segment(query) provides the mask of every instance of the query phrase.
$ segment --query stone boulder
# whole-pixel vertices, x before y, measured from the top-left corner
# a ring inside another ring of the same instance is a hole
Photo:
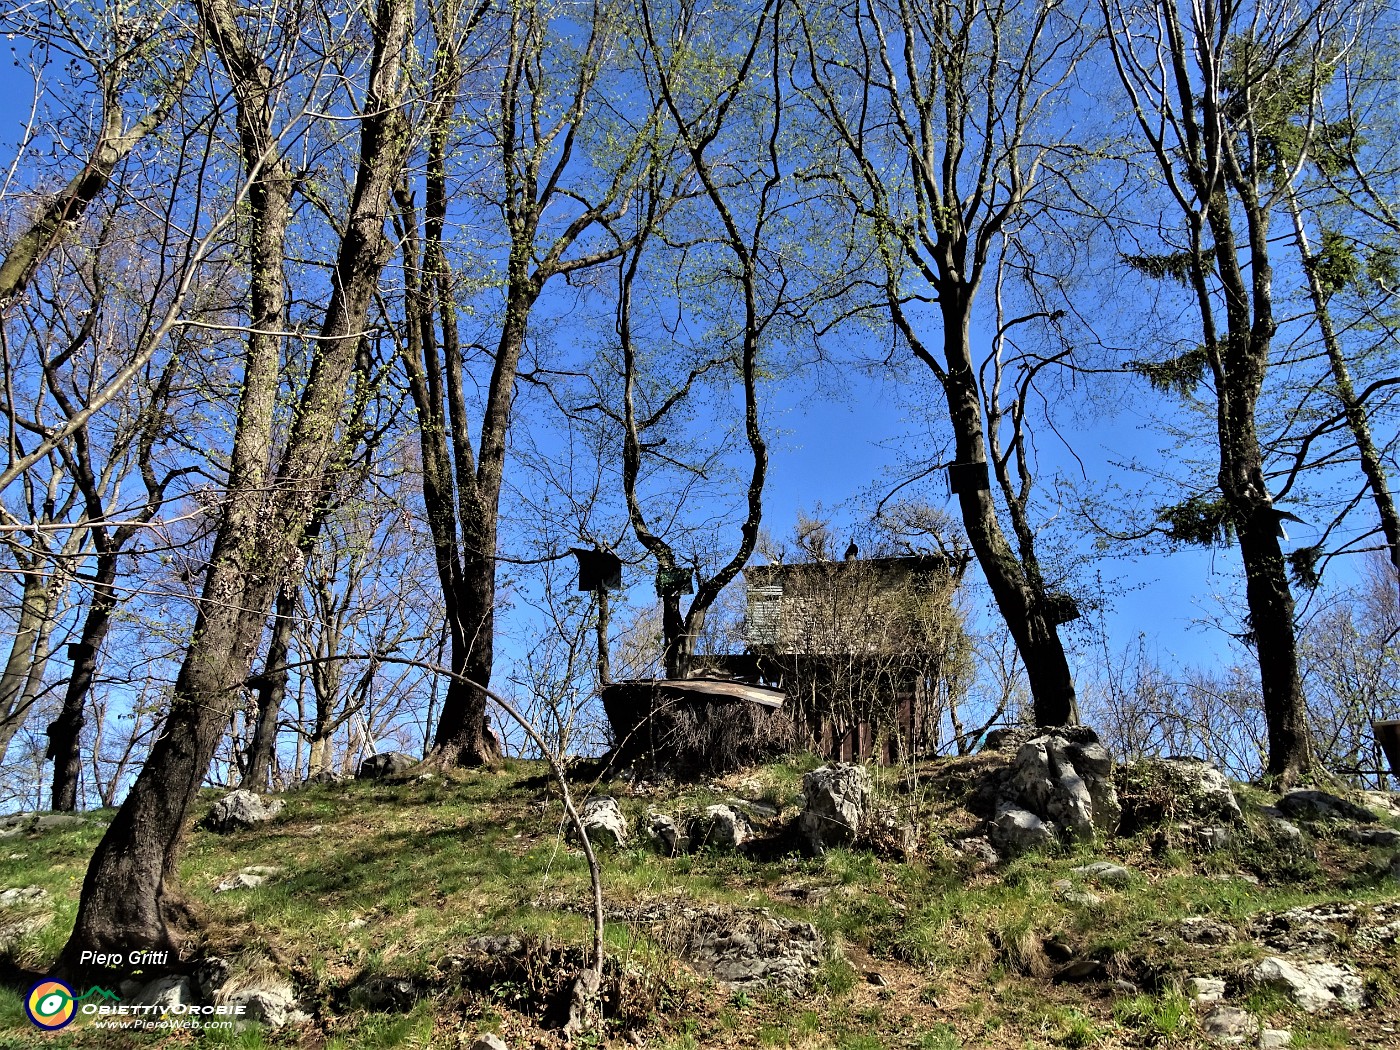
[[[870,773],[863,765],[844,763],[827,764],[806,774],[803,781],[804,809],[798,820],[798,831],[804,850],[817,855],[831,846],[847,846],[853,844],[865,829],[870,816],[870,807],[873,791]]]
[[[1227,778],[1211,762],[1191,757],[1173,757],[1157,759],[1145,759],[1124,768],[1120,778],[1119,797],[1123,807],[1121,832],[1131,834],[1148,827],[1180,822],[1204,826],[1234,825],[1242,821],[1242,813]]]
[[[0,893],[0,952],[9,951],[23,939],[43,928],[53,920],[55,912],[49,905],[49,893],[39,885],[6,889]]]
[[[346,999],[357,1008],[374,1012],[406,1012],[412,1009],[421,996],[422,991],[414,981],[404,978],[378,974],[368,974],[356,979],[346,990]]]
[[[1319,790],[1297,789],[1284,794],[1277,803],[1277,808],[1287,816],[1305,820],[1330,820],[1369,824],[1377,823],[1375,815],[1367,808],[1339,797]]]
[[[1388,849],[1400,847],[1400,831],[1386,827],[1347,827],[1342,830],[1342,837],[1347,840],[1356,844],[1376,848],[1384,848]]]
[[[628,824],[616,799],[608,796],[600,796],[589,799],[580,810],[580,819],[591,844],[621,847],[627,844],[629,831]]]
[[[281,799],[267,799],[249,790],[239,789],[230,793],[214,805],[204,822],[204,826],[215,832],[224,833],[253,827],[277,816],[285,805]]]
[[[152,1013],[164,1014],[198,1005],[198,1000],[192,980],[188,977],[171,975],[158,978],[142,986],[135,995],[125,1000],[124,1005],[150,1007]]]
[[[1020,746],[1007,772],[998,797],[994,826],[1001,829],[994,839],[1031,841],[1043,837],[1042,829],[1021,814],[1031,813],[1050,834],[1072,841],[1089,840],[1096,834],[1112,834],[1118,826],[1120,808],[1113,780],[1114,761],[1091,728],[1080,726],[1058,728],[1033,737]]]
[[[354,778],[348,774],[329,769],[323,768],[299,783],[297,787],[305,788],[319,786],[333,786],[348,782]]]
[[[1057,826],[1052,822],[1043,821],[1031,811],[1003,802],[989,828],[988,838],[1001,856],[1016,856],[1029,851],[1045,849],[1055,845],[1059,842]]]
[[[707,807],[701,815],[690,820],[688,827],[689,840],[692,848],[699,849],[707,846],[723,850],[736,849],[751,837],[751,830],[746,820],[728,806],[719,804]]]
[[[722,984],[732,987],[767,985],[780,987],[797,994],[805,992],[824,959],[824,946],[820,934],[811,924],[792,921],[763,912],[700,917],[692,926],[684,951],[690,960]]]
[[[684,835],[672,816],[649,810],[645,827],[646,836],[663,856],[676,856],[689,850],[690,845],[688,837]]]
[[[362,761],[356,773],[356,779],[377,779],[401,774],[418,763],[418,760],[409,755],[399,752],[390,752],[371,756]]]
[[[297,1024],[311,1019],[301,1009],[295,993],[290,985],[280,980],[270,980],[245,987],[226,997],[225,1002],[234,1005],[245,1005],[244,1020],[258,1022],[274,1028],[289,1024]]]
[[[1255,1043],[1260,1029],[1260,1022],[1251,1014],[1241,1008],[1220,1004],[1215,1006],[1202,1018],[1201,1027],[1205,1034],[1216,1044],[1227,1046],[1237,1046]]]
[[[1363,982],[1361,976],[1348,966],[1324,962],[1289,960],[1272,955],[1259,962],[1250,973],[1254,983],[1283,990],[1299,1007],[1310,1013],[1314,1013],[1333,1003],[1349,1008],[1359,1008],[1363,1001]]]

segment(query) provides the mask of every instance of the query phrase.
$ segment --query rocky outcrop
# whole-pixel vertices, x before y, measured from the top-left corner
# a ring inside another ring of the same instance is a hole
[[[1251,978],[1257,984],[1278,989],[1284,992],[1301,1008],[1310,1013],[1314,1013],[1334,1003],[1349,1008],[1361,1007],[1363,1000],[1363,980],[1349,965],[1314,961],[1290,960],[1272,955],[1258,963],[1251,971]]]
[[[1050,848],[1059,842],[1056,825],[1043,821],[1030,811],[1005,802],[999,809],[989,828],[988,837],[1000,855],[1015,856],[1030,851]]]
[[[280,866],[270,865],[253,865],[244,868],[218,884],[213,891],[217,894],[238,890],[255,888],[262,885],[269,879],[274,877],[284,871]]]
[[[1113,833],[1119,822],[1120,808],[1113,780],[1114,761],[1092,730],[1086,727],[1063,727],[1031,737],[1020,745],[1002,781],[989,831],[992,843],[1004,854],[1015,854],[1065,841],[1081,841]]]
[[[1214,1006],[1201,1020],[1202,1031],[1215,1043],[1224,1046],[1239,1046],[1254,1043],[1260,1030],[1260,1023],[1252,1014],[1240,1008],[1222,1004]]]
[[[578,815],[591,844],[618,847],[627,845],[629,829],[628,823],[616,799],[609,796],[600,796],[587,800]]]
[[[223,997],[223,1001],[235,1005],[241,1004],[245,1006],[244,1019],[261,1023],[274,1028],[289,1024],[298,1024],[310,1019],[301,1009],[296,994],[290,984],[275,978],[246,986],[231,994]]]
[[[151,1012],[163,1014],[174,1012],[182,1012],[200,1003],[192,981],[189,977],[172,975],[158,978],[144,985],[132,996],[124,1000],[124,1005],[153,1008]]]
[[[1299,789],[1288,792],[1279,799],[1276,807],[1286,815],[1303,820],[1329,820],[1355,823],[1372,824],[1376,822],[1375,815],[1367,808],[1334,795],[1318,790]]]
[[[40,886],[14,887],[0,892],[0,952],[8,951],[23,939],[45,927],[53,920],[55,913],[49,902],[50,894]]]
[[[675,856],[688,851],[690,845],[688,836],[684,835],[672,816],[649,810],[644,830],[648,839],[663,856]]]
[[[780,987],[798,994],[806,991],[823,958],[823,941],[812,924],[796,922],[761,912],[711,916],[709,921],[695,921],[683,949],[686,957],[721,983],[734,987],[765,985]]]
[[[1131,834],[1148,827],[1184,822],[1187,826],[1210,827],[1238,824],[1242,819],[1241,810],[1227,779],[1212,763],[1187,756],[1160,759],[1144,759],[1124,768],[1121,775],[1119,797],[1123,807],[1121,833]]]
[[[691,819],[688,825],[689,848],[698,849],[708,847],[721,850],[736,849],[751,837],[751,830],[746,820],[728,806],[718,804],[707,807],[701,815]]]
[[[267,799],[249,790],[240,789],[232,792],[216,803],[204,821],[204,826],[212,831],[223,833],[250,828],[270,820],[279,814],[286,804],[280,799]]]
[[[418,760],[409,755],[399,752],[389,752],[368,757],[362,761],[356,773],[356,779],[377,779],[401,774],[416,765]]]
[[[863,765],[844,763],[827,764],[807,774],[803,778],[804,809],[798,820],[798,831],[803,849],[810,854],[819,854],[828,847],[853,845],[867,825],[873,791],[870,773]]]

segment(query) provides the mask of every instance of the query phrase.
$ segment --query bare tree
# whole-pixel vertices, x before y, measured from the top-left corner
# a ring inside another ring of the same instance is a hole
[[[625,212],[656,143],[655,106],[644,105],[609,122],[621,96],[610,88],[618,78],[618,10],[610,3],[596,2],[576,12],[533,1],[509,7],[499,28],[503,52],[494,84],[493,111],[469,125],[476,144],[491,160],[495,194],[488,203],[503,219],[505,238],[500,321],[492,349],[462,345],[453,265],[444,239],[450,172],[449,137],[467,73],[457,34],[462,13],[451,3],[435,9],[436,58],[430,108],[422,231],[408,186],[399,188],[397,217],[403,232],[407,348],[402,357],[420,424],[424,497],[450,629],[452,669],[428,761],[445,766],[481,764],[498,757],[485,724],[486,692],[493,666],[499,512],[513,402],[532,312],[548,284],[575,277],[620,254],[621,247],[592,239]],[[481,353],[489,369],[477,438],[473,441],[464,376],[470,379],[468,353]],[[471,28],[484,7],[464,23]]]
[[[326,476],[347,399],[346,390],[365,336],[365,323],[387,246],[383,228],[391,192],[407,155],[410,127],[405,109],[403,64],[411,27],[411,5],[404,0],[382,0],[367,14],[371,53],[358,103],[359,146],[354,186],[340,222],[328,302],[276,469],[272,469],[275,395],[280,380],[285,237],[291,184],[277,130],[274,90],[280,86],[229,2],[209,0],[199,5],[200,17],[234,93],[242,160],[253,181],[250,203],[250,287],[245,373],[229,481],[193,636],[182,664],[162,733],[90,863],[72,935],[60,958],[67,969],[78,970],[81,951],[176,945],[169,906],[182,826],[245,681],[271,600],[297,548]],[[298,53],[295,37],[282,41],[281,55]]]
[[[1014,327],[1056,321],[1059,309],[1051,306],[1006,319],[998,312],[994,354],[980,366],[974,354],[973,311],[983,285],[1014,248],[1014,235],[1047,207],[1047,185],[1078,163],[1083,151],[1050,124],[1072,96],[1072,74],[1091,37],[1076,5],[972,0],[862,0],[845,8],[800,7],[804,49],[801,90],[820,120],[824,148],[840,161],[826,172],[835,202],[848,214],[854,239],[870,239],[874,277],[853,283],[856,317],[878,312],[942,388],[954,440],[954,460],[948,468],[966,534],[1024,663],[1040,725],[1059,725],[1076,719],[1074,685],[1058,627],[1074,615],[1072,602],[1049,586],[1027,509],[1033,477],[1026,451],[1027,403],[1023,393],[1042,369],[1064,357],[1015,354],[1014,380],[1004,372],[1003,344]]]

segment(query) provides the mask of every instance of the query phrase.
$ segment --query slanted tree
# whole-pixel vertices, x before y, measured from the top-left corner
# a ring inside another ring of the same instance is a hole
[[[290,145],[279,133],[279,93],[285,85],[254,46],[297,48],[296,26],[272,21],[265,27],[278,43],[257,34],[228,0],[203,0],[197,10],[233,94],[242,160],[250,177],[248,259],[250,282],[244,377],[229,479],[191,642],[182,662],[161,736],[93,855],[86,875],[73,931],[59,959],[66,970],[81,970],[81,952],[178,947],[173,884],[185,820],[243,688],[275,592],[295,554],[331,464],[350,379],[365,336],[365,323],[387,249],[385,223],[390,196],[408,153],[410,126],[404,104],[404,69],[412,23],[409,0],[380,0],[366,14],[370,53],[360,88],[358,156],[349,164],[355,175],[330,262],[331,288],[307,372],[274,470],[275,397],[281,378],[284,263],[292,180],[283,152]],[[313,51],[333,51],[323,39]]]
[[[1257,416],[1276,331],[1271,220],[1292,174],[1279,178],[1275,151],[1277,70],[1297,61],[1314,70],[1329,62],[1343,7],[1329,2],[1262,9],[1239,1],[1187,7],[1168,0],[1137,7],[1101,0],[1112,57],[1130,101],[1140,138],[1156,162],[1156,173],[1185,244],[1184,251],[1139,259],[1138,265],[1177,275],[1188,287],[1201,326],[1199,347],[1167,362],[1143,362],[1135,366],[1158,386],[1194,388],[1207,373],[1214,402],[1219,463],[1218,497],[1208,493],[1168,512],[1168,523],[1177,537],[1208,541],[1226,533],[1235,537],[1244,567],[1249,641],[1257,652],[1269,743],[1266,773],[1292,783],[1313,766],[1298,659],[1294,601],[1280,540],[1282,512],[1270,489]]]
[[[1078,4],[967,0],[873,0],[846,9],[799,5],[804,41],[797,83],[815,115],[822,153],[835,161],[823,173],[855,239],[870,244],[869,278],[853,279],[851,315],[887,317],[907,350],[936,378],[953,435],[953,461],[948,467],[967,537],[1027,671],[1037,724],[1058,725],[1076,720],[1075,687],[1058,626],[1072,615],[1071,603],[1047,584],[1033,522],[1026,512],[1033,476],[1026,453],[1026,402],[1004,403],[1003,394],[1021,391],[1047,363],[1022,356],[1021,381],[1003,380],[1000,350],[980,366],[974,338],[974,311],[983,286],[1012,248],[1007,240],[1046,209],[1047,186],[1079,163],[1084,150],[1064,137],[1064,107],[1073,103],[1073,72],[1091,40]],[[998,341],[1014,326],[1055,321],[1059,308],[1053,305],[998,323]]]

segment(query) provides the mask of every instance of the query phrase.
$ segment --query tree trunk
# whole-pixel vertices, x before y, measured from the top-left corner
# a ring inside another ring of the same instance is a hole
[[[192,641],[178,675],[170,712],[160,737],[89,864],[74,930],[59,959],[66,972],[78,972],[81,952],[177,947],[173,883],[183,825],[248,675],[267,612],[288,559],[293,558],[321,496],[369,306],[385,254],[384,222],[388,198],[407,151],[406,115],[402,107],[402,67],[409,22],[407,0],[379,0],[373,16],[373,45],[355,186],[333,269],[331,298],[269,499],[265,483],[272,405],[279,377],[283,254],[290,183],[270,176],[280,171],[270,118],[269,71],[249,54],[231,7],[223,0],[204,0],[199,9],[235,84],[247,165],[259,164],[270,183],[249,198],[253,206],[252,324],[228,500],[214,548]],[[261,311],[275,305],[278,314],[266,324]]]
[[[1035,722],[1039,726],[1061,726],[1078,720],[1073,679],[1056,625],[1046,619],[1046,596],[1037,572],[1029,571],[1010,546],[999,524],[989,479],[986,488],[964,484],[958,496],[962,521],[976,557],[1020,655],[1033,696]],[[956,462],[988,465],[979,391],[969,352],[970,296],[940,291],[944,317],[944,351],[947,370],[943,385],[955,438]]]
[[[202,48],[192,43],[190,55],[153,109],[129,130],[124,132],[119,83],[128,73],[119,65],[103,72],[102,126],[90,157],[64,188],[47,203],[15,241],[0,264],[0,302],[4,302],[23,292],[44,258],[61,239],[66,228],[80,220],[91,202],[106,190],[116,169],[142,140],[161,124],[179,98],[200,63]]]
[[[80,735],[85,722],[86,701],[96,670],[98,652],[110,627],[111,617],[118,601],[113,585],[117,577],[118,557],[116,551],[99,556],[95,573],[93,594],[79,640],[73,647],[72,670],[61,711],[47,731],[50,740],[47,757],[53,760],[52,807],[55,811],[74,811],[77,806],[77,790],[81,772]]]
[[[246,769],[241,784],[243,788],[261,792],[267,788],[275,750],[279,716],[288,680],[287,661],[298,592],[290,587],[284,587],[277,597],[275,619],[263,673],[257,684],[257,716]]]
[[[28,716],[37,696],[37,688],[47,661],[49,635],[52,629],[50,582],[43,573],[30,572],[25,574],[18,619],[8,658],[0,678],[0,763],[4,758],[9,744]]]
[[[1366,407],[1356,395],[1347,360],[1336,334],[1324,292],[1311,250],[1296,194],[1290,185],[1285,191],[1314,310],[1323,338],[1334,382],[1334,393],[1343,411],[1347,425],[1353,436],[1360,465],[1371,491],[1387,546],[1391,564],[1400,574],[1400,517],[1389,488],[1385,466],[1372,434]]]

